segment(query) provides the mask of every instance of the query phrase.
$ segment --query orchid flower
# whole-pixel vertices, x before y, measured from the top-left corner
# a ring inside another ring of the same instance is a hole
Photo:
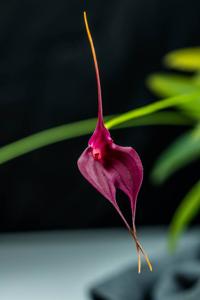
[[[135,218],[137,197],[142,183],[143,175],[143,167],[139,156],[133,148],[129,147],[123,147],[115,144],[112,139],[110,134],[104,123],[103,117],[102,98],[99,71],[95,50],[87,19],[86,12],[84,12],[84,19],[86,30],[90,45],[93,58],[96,75],[98,94],[98,119],[95,130],[88,143],[88,147],[83,152],[78,160],[78,167],[81,173],[89,183],[101,193],[106,199],[110,201],[120,216],[135,242],[138,258],[138,274],[141,270],[141,262],[140,253],[142,253],[151,271],[153,270],[150,262],[136,235]],[[118,205],[116,198],[116,191],[118,188],[128,196],[130,203],[132,218],[132,224],[131,227],[122,213]]]

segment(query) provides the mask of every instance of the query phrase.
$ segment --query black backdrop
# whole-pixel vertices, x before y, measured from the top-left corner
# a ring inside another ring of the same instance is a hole
[[[105,114],[119,113],[150,102],[156,99],[145,87],[145,78],[151,72],[161,70],[161,58],[168,51],[176,48],[200,45],[200,0],[170,0],[166,1],[152,0],[95,1],[43,0],[2,0],[0,4],[0,144],[3,145],[40,130],[77,120],[96,116],[97,106],[97,96],[94,69],[83,23],[83,9],[87,10],[88,16],[94,39],[99,62],[103,91],[104,110]],[[93,227],[121,225],[120,219],[108,202],[95,191],[82,177],[77,170],[76,161],[87,143],[88,136],[52,145],[0,166],[0,231],[20,230]],[[197,179],[198,166],[194,164],[170,178],[163,187],[155,188],[149,183],[148,176],[156,156],[185,128],[163,127],[143,127],[112,132],[116,143],[135,147],[140,154],[144,164],[145,178],[138,202],[137,224],[164,224],[168,223],[175,208],[184,194]],[[119,199],[120,203],[128,207],[128,201],[120,194]]]

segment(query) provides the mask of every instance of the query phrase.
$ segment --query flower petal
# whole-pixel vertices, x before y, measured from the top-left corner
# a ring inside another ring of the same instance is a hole
[[[122,190],[128,197],[130,202],[132,214],[133,226],[134,224],[137,197],[142,183],[143,175],[143,169],[141,161],[137,153],[133,148],[129,147],[123,147],[113,144],[107,151],[107,153],[103,161],[94,160],[92,153],[92,149],[93,148],[89,147],[83,152],[78,161],[78,166],[80,171],[85,178],[106,198],[110,201],[119,213],[128,229],[130,230],[130,226],[122,214],[117,203],[116,198],[116,189]]]

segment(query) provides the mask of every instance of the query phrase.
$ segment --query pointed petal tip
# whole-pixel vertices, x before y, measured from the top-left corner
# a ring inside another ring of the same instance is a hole
[[[135,225],[133,230],[130,230],[130,233],[135,243],[137,252],[138,260],[138,274],[142,273],[141,272],[141,261],[140,252],[141,252],[147,264],[150,271],[152,272],[153,270],[153,268],[148,256],[142,246],[138,239],[136,234],[136,230]]]

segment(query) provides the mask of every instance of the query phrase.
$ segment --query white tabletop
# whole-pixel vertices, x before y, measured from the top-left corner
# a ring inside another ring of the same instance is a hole
[[[128,266],[136,262],[136,256],[134,244],[129,235],[125,230],[115,229],[108,229],[104,230],[90,230],[55,232],[34,233],[4,234],[0,235],[0,300],[86,300],[90,299],[88,291],[93,284]],[[139,231],[139,235],[144,247],[150,256],[155,256],[157,252],[165,248],[165,235],[163,230],[143,230]]]

